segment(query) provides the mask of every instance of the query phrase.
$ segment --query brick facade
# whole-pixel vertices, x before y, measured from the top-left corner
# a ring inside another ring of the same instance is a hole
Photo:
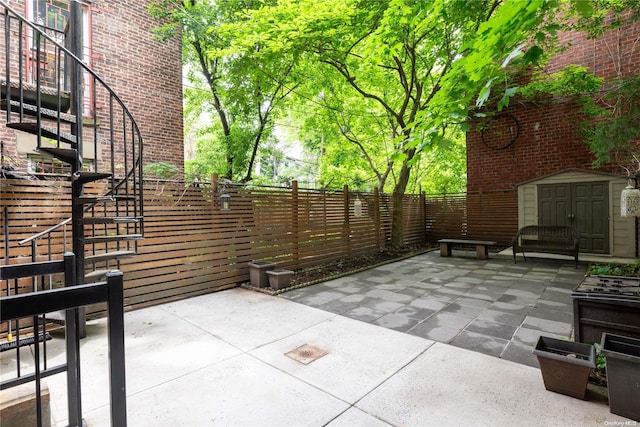
[[[519,136],[512,145],[504,149],[493,149],[484,145],[480,132],[468,132],[467,137],[467,165],[468,191],[504,190],[513,189],[520,183],[571,168],[591,170],[593,157],[580,135],[579,126],[583,119],[579,106],[569,101],[537,104],[513,102],[504,112],[514,117],[519,125]],[[633,74],[640,71],[640,46],[637,41],[640,36],[640,22],[633,25],[627,25],[616,31],[611,31],[595,40],[588,40],[579,32],[569,32],[562,35],[560,41],[566,45],[570,44],[570,48],[552,59],[547,68],[547,72],[556,72],[571,64],[579,64],[587,67],[598,76],[610,79],[615,76]],[[607,172],[620,172],[614,165],[598,169]]]
[[[483,143],[480,133],[471,131],[467,136],[467,159],[468,191],[505,190],[512,190],[520,183],[570,168],[591,169],[592,158],[587,146],[580,141],[577,127],[581,119],[577,107],[572,103],[537,106],[530,104],[511,106],[507,112],[517,120],[519,128],[519,136],[513,144],[504,150],[491,148]]]
[[[144,143],[144,164],[160,161],[171,163],[182,170],[184,165],[182,91],[181,39],[177,38],[167,43],[163,43],[153,40],[151,28],[158,24],[146,11],[149,0],[101,0],[94,3],[92,20],[93,34],[92,40],[93,56],[93,67],[119,95],[131,112],[142,132]]]
[[[182,169],[184,165],[182,92],[181,40],[177,38],[165,44],[154,40],[150,29],[157,23],[146,11],[149,0],[95,0],[90,2],[91,20],[91,66],[120,97],[136,121],[142,133],[144,142],[144,164],[160,161],[171,163]],[[0,121],[0,137],[4,143],[4,153],[16,169],[22,170],[26,168],[25,153],[18,153],[15,132],[2,126],[5,120],[4,114]],[[25,0],[13,0],[8,2],[15,11],[25,12]],[[105,112],[108,107],[103,105]]]

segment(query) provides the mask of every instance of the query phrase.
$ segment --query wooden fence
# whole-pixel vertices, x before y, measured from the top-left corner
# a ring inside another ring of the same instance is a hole
[[[221,210],[216,203],[217,197],[223,189],[219,186],[186,187],[175,183],[146,182],[145,191],[145,238],[140,242],[137,256],[121,260],[119,267],[125,274],[125,305],[127,309],[152,305],[229,288],[249,280],[248,263],[262,258],[276,262],[279,267],[295,270],[313,267],[343,258],[371,254],[386,248],[390,237],[392,207],[390,195],[375,193],[352,193],[346,187],[341,191],[325,191],[289,188],[227,186],[224,190],[231,196],[231,210]],[[479,195],[444,197],[426,199],[422,196],[408,195],[404,198],[404,245],[419,245],[445,237],[469,237],[508,241],[517,229],[517,197],[513,194],[485,194]],[[19,241],[46,229],[70,217],[69,184],[65,182],[2,180],[2,219],[6,237],[0,245],[5,262],[24,262],[31,256],[31,248],[19,245]],[[65,250],[70,250],[70,229],[62,228],[51,234],[51,240],[37,248],[40,260],[46,259],[49,248],[57,260]],[[103,308],[95,306],[88,313],[97,315]],[[362,207],[360,216],[354,208],[357,199]],[[497,219],[503,213],[514,217],[508,220]]]
[[[374,253],[387,247],[391,220],[390,196],[376,193],[356,194],[347,191],[322,191],[293,188],[231,187],[224,189],[231,196],[232,210],[221,210],[215,203],[215,188],[210,186],[192,187],[177,184],[148,182],[145,188],[145,239],[140,242],[137,256],[121,260],[119,268],[125,273],[125,303],[127,308],[147,306],[236,286],[248,280],[248,262],[259,259],[270,259],[280,267],[297,270],[315,266],[343,258]],[[2,180],[2,220],[6,237],[0,245],[5,262],[24,262],[30,259],[32,248],[17,243],[70,217],[69,183],[64,182],[44,181]],[[424,244],[424,199],[418,196],[406,196],[404,203],[404,244],[415,245]],[[51,233],[50,239],[40,241],[36,250],[39,260],[47,259],[50,251],[57,260],[65,250],[71,250],[70,225]],[[357,199],[362,204],[361,215],[356,215],[354,204]],[[88,191],[99,195],[102,189],[95,187]],[[101,311],[99,306],[89,312]]]
[[[460,195],[426,197],[426,226],[427,240],[433,242],[442,238],[455,237],[495,241],[500,245],[509,245],[518,228],[518,204],[517,191],[498,191],[494,192],[471,193]]]

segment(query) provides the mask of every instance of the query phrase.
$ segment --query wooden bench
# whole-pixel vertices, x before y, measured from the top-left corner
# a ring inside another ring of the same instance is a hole
[[[476,259],[488,259],[488,246],[492,246],[496,245],[496,242],[490,241],[473,240],[459,239],[439,239],[438,242],[440,246],[440,255],[444,257],[451,256],[452,246],[457,245],[463,245],[474,246],[475,244],[476,250]]]
[[[570,226],[550,226],[530,225],[524,227],[519,230],[512,240],[513,257],[515,264],[517,251],[521,251],[524,259],[526,261],[525,251],[532,252],[551,253],[563,255],[573,256],[575,260],[576,268],[578,264],[579,250],[579,234],[576,229]]]

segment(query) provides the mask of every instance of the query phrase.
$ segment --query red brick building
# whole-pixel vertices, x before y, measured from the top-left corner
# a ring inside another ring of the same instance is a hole
[[[593,253],[629,257],[635,257],[635,227],[633,218],[621,218],[619,206],[620,192],[628,184],[622,170],[614,165],[594,169],[592,165],[594,158],[580,133],[580,126],[584,119],[579,106],[573,101],[556,99],[551,102],[534,103],[514,101],[496,120],[498,130],[492,132],[468,132],[467,139],[468,192],[518,189],[518,223],[520,227],[531,224],[574,225],[582,234],[581,251]],[[594,40],[586,39],[583,33],[571,32],[563,34],[560,41],[570,48],[552,59],[547,68],[548,73],[556,72],[571,64],[586,66],[592,72],[608,81],[640,72],[640,22],[607,33]]]
[[[144,164],[160,161],[168,162],[182,169],[184,161],[183,134],[181,44],[179,37],[164,44],[154,40],[151,28],[158,24],[146,11],[149,1],[105,0],[98,1],[86,0],[81,2],[83,6],[83,27],[84,60],[119,96],[132,114],[142,133],[144,142]],[[12,166],[18,170],[36,172],[49,170],[48,162],[54,162],[35,152],[35,136],[7,128],[2,124],[6,121],[4,115],[0,120],[0,138],[3,142],[4,155],[3,164]],[[66,0],[9,0],[10,7],[35,22],[63,31],[69,14]],[[92,150],[85,150],[85,163],[90,164],[96,160]],[[85,117],[90,115],[90,102],[86,101]],[[98,102],[97,110],[107,110],[108,106]],[[92,125],[85,118],[85,126]],[[85,89],[86,99],[90,89]],[[99,157],[98,161],[110,161]],[[34,60],[25,55],[25,60]]]

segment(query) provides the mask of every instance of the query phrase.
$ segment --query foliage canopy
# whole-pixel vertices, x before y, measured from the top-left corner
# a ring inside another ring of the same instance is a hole
[[[320,185],[338,187],[347,182],[355,189],[366,190],[374,186],[393,193],[392,246],[402,246],[401,201],[405,191],[423,189],[424,176],[439,176],[431,182],[433,191],[447,191],[464,185],[464,131],[468,130],[467,119],[474,114],[489,115],[488,104],[502,110],[518,91],[595,91],[599,81],[586,77],[584,70],[571,68],[551,81],[521,89],[516,82],[518,71],[545,64],[561,26],[554,18],[560,16],[575,17],[575,25],[590,29],[596,36],[598,24],[607,23],[603,9],[617,9],[623,16],[631,0],[599,0],[593,3],[576,0],[268,0],[184,1],[181,6],[170,0],[156,0],[149,10],[164,23],[157,30],[159,37],[174,36],[181,27],[190,86],[187,90],[187,116],[208,111],[211,123],[197,139],[200,152],[197,168],[224,167],[226,177],[246,181],[253,179],[252,171],[260,154],[275,154],[272,142],[279,138],[275,123],[290,125],[311,156],[306,162],[319,162]],[[594,138],[612,139],[600,129],[592,129]],[[629,105],[627,119],[638,112]]]

